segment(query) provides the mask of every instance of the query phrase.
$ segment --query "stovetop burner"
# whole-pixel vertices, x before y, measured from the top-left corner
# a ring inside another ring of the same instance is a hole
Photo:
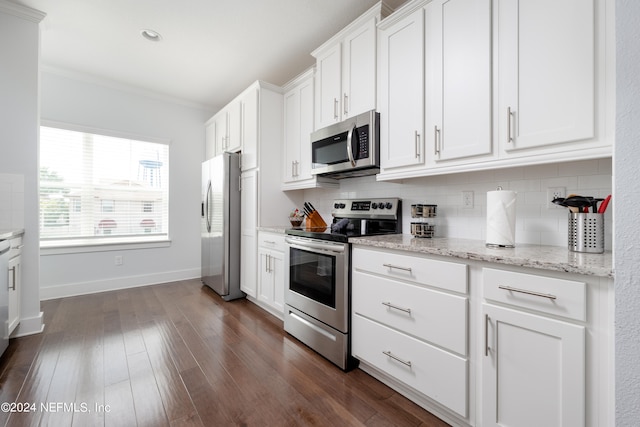
[[[377,198],[375,199],[342,199],[334,201],[332,212],[333,219],[332,224],[324,229],[291,228],[287,230],[287,234],[302,237],[346,243],[350,237],[356,237],[386,234],[397,234],[402,232],[401,200],[397,198]]]

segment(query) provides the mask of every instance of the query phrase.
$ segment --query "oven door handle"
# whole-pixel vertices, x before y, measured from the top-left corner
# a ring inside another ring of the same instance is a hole
[[[346,245],[342,244],[324,243],[320,243],[313,241],[300,240],[296,239],[292,239],[288,237],[285,237],[285,242],[289,244],[289,246],[297,249],[306,250],[315,250],[315,252],[336,253],[344,253]]]

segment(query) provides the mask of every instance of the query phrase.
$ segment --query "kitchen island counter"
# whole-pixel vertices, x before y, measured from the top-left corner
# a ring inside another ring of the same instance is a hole
[[[602,254],[594,254],[571,252],[566,247],[525,244],[517,244],[515,248],[488,248],[482,240],[443,238],[423,239],[414,237],[408,234],[396,234],[390,235],[350,238],[349,242],[353,244],[419,253],[452,257],[464,259],[491,262],[501,264],[564,272],[603,277],[613,277],[612,254],[609,250]]]

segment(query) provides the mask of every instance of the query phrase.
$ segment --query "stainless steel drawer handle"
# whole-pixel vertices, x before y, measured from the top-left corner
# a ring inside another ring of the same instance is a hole
[[[499,285],[498,288],[507,291],[520,293],[546,298],[553,300],[557,298],[555,295],[542,293],[531,291],[525,289],[515,288],[509,286],[503,285]]]
[[[405,308],[397,306],[389,302],[382,302],[381,304],[388,307],[389,308],[401,311],[406,313],[411,314],[411,309],[409,308]]]
[[[409,272],[412,272],[412,269],[408,267],[403,267],[385,263],[383,266],[388,268],[391,269],[396,269]]]
[[[413,366],[412,365],[411,361],[408,361],[401,358],[395,355],[389,351],[383,351],[382,353],[391,358],[409,367]]]

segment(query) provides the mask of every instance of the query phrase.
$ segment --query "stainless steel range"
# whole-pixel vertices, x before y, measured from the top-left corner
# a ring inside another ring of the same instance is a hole
[[[286,242],[288,247],[288,255],[285,259],[285,269],[287,288],[285,292],[285,310],[284,327],[286,331],[344,370],[350,369],[355,363],[350,356],[350,256],[351,249],[347,239],[351,237],[402,233],[401,199],[396,198],[335,200],[332,211],[333,220],[331,226],[324,230],[308,230],[304,228],[295,228],[287,230]]]

